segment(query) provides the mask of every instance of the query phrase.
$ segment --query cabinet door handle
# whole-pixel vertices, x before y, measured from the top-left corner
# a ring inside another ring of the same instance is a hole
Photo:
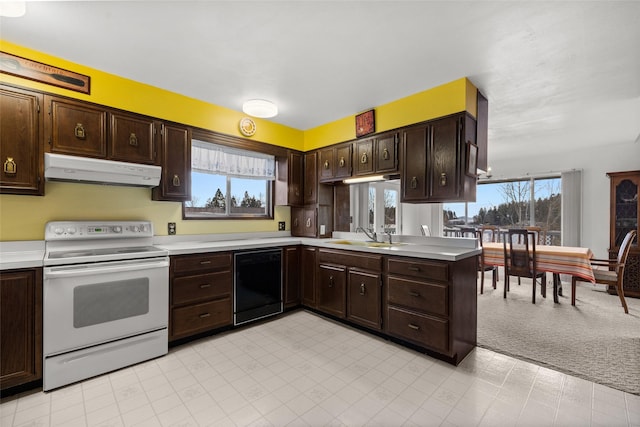
[[[447,174],[443,172],[443,173],[440,174],[440,186],[444,186],[443,187],[447,185]]]
[[[211,286],[211,284],[201,284],[200,287],[201,289],[210,288]]]
[[[368,156],[366,152],[364,153],[363,153],[360,160],[362,164],[366,164],[368,161]]]
[[[129,145],[137,147],[138,145],[138,141],[135,133],[131,133],[129,139]]]
[[[311,227],[311,218],[307,218],[306,223],[306,227],[309,228]]]
[[[294,218],[293,223],[293,227],[298,227],[298,222],[299,224],[298,218]]]
[[[417,177],[415,176],[413,176],[410,182],[410,188],[413,189],[417,189],[418,184]]]
[[[74,135],[79,139],[86,139],[86,132],[84,128],[82,123],[77,123],[74,130]]]
[[[417,292],[413,291],[409,291],[408,294],[413,297],[418,297],[421,295]]]
[[[329,282],[328,286],[329,288],[333,288],[334,284],[334,277],[332,276],[329,277]]]
[[[211,264],[211,261],[209,260],[205,260],[207,261],[200,261],[200,264],[203,265]]]
[[[417,325],[410,323],[407,325],[410,329],[417,330],[415,331],[420,330],[420,327]]]
[[[341,157],[339,163],[339,167],[344,167],[345,165],[345,158],[343,157]]]
[[[17,165],[12,157],[7,157],[7,159],[4,164],[3,170],[5,174],[10,175],[15,175],[17,172]]]
[[[329,169],[330,165],[331,164],[327,161],[329,160],[325,160],[324,165],[323,163],[324,169]]]
[[[202,313],[204,314],[200,314],[199,317],[202,318],[206,318],[211,316],[211,314],[209,313]]]
[[[363,295],[364,296],[366,292],[366,288],[365,283],[361,283],[360,286],[360,295]]]
[[[382,156],[383,160],[388,160],[389,158],[389,152],[387,148],[385,147],[383,150]]]
[[[179,187],[181,186],[181,182],[180,177],[176,174],[175,176],[174,174],[172,181],[172,185],[175,187]]]
[[[408,269],[408,270],[417,272],[421,271],[419,267],[415,266],[410,266],[406,268]]]

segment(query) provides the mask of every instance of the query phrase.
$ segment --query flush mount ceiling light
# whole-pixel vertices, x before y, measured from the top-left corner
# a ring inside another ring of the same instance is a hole
[[[25,15],[26,11],[26,1],[0,1],[0,16],[5,17],[20,17]]]
[[[268,118],[276,116],[278,113],[278,108],[273,102],[261,99],[254,99],[246,101],[243,105],[242,110],[245,114],[255,117],[260,118]]]

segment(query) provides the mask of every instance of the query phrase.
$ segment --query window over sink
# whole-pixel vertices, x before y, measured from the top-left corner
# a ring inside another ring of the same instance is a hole
[[[184,219],[262,218],[273,218],[273,182],[275,178],[275,157],[261,153],[224,146],[203,141],[193,140],[192,145],[191,200],[183,203]]]

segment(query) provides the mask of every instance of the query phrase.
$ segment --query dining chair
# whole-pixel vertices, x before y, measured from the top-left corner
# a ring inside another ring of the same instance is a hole
[[[472,227],[461,227],[459,233],[459,237],[470,237],[477,238],[477,232],[476,228]]]
[[[488,270],[492,272],[492,283],[493,289],[497,289],[498,271],[498,266],[486,264],[484,256],[484,251],[482,250],[479,257],[478,264],[478,270],[481,275],[481,280],[480,293],[483,294],[485,274]],[[483,249],[484,236],[483,232],[480,228],[477,232],[477,236],[480,244],[481,249]]]
[[[509,276],[526,277],[532,279],[532,303],[535,304],[537,279],[541,279],[541,295],[546,298],[546,272],[537,270],[536,251],[536,243],[532,233],[525,229],[508,229],[503,240],[505,274],[504,289],[504,293],[503,297],[506,298],[509,287]]]
[[[636,237],[637,231],[633,230],[627,233],[619,248],[617,259],[590,259],[591,265],[594,266],[593,271],[596,284],[602,284],[615,287],[624,311],[628,314],[628,307],[624,295],[624,278],[625,264],[629,254],[632,243]],[[573,275],[572,282],[572,289],[571,304],[575,306],[576,283],[583,280]],[[608,267],[607,269],[597,268],[598,267]]]
[[[535,234],[536,244],[539,245],[546,245],[547,243],[547,235],[546,230],[539,226],[526,226],[525,229]]]

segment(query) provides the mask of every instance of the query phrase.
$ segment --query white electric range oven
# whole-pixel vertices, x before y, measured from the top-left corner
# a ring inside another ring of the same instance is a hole
[[[169,264],[168,251],[152,246],[153,234],[152,222],[144,221],[57,221],[47,223],[45,233],[45,254],[43,276],[43,390],[49,390],[166,354],[168,350],[168,322]]]

